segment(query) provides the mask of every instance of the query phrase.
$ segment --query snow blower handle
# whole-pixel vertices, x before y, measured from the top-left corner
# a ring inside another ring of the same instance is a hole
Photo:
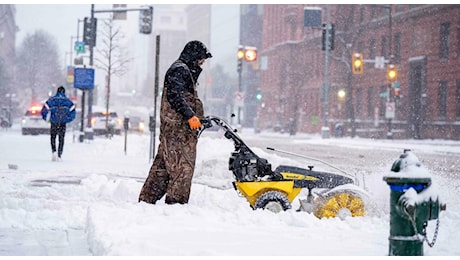
[[[219,127],[225,131],[225,132],[224,136],[228,139],[230,139],[234,141],[234,146],[239,148],[243,146],[248,150],[250,151],[249,147],[245,144],[244,143],[240,137],[236,134],[237,130],[232,128],[226,121],[218,117],[214,116],[207,116],[199,120],[202,122],[202,127],[197,131],[199,131],[198,136],[199,137],[204,130],[208,128],[212,127],[215,125]],[[232,117],[234,116],[232,113]]]
[[[213,125],[211,121],[208,117],[204,117],[206,118],[201,118],[200,121],[202,125],[202,128],[206,129],[212,127]]]
[[[200,119],[201,125],[198,129],[198,137],[200,137],[200,136],[204,130],[213,126],[213,125],[209,117],[205,117]]]

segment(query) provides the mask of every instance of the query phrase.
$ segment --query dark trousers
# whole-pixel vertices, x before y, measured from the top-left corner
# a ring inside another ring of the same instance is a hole
[[[66,129],[66,124],[64,123],[51,123],[50,131],[51,141],[51,146],[52,152],[56,152],[56,136],[58,136],[58,157],[61,157],[63,150],[64,144],[64,140]]]

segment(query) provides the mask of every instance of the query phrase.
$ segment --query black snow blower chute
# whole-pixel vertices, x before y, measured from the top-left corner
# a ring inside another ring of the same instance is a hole
[[[229,169],[234,174],[233,187],[245,197],[253,209],[265,209],[275,212],[285,211],[291,208],[291,204],[304,187],[309,190],[306,199],[300,199],[300,206],[299,211],[306,211],[320,218],[355,216],[363,216],[365,212],[365,202],[366,192],[356,185],[357,179],[348,174],[337,174],[313,170],[313,166],[309,166],[305,169],[293,166],[280,165],[273,171],[271,165],[266,159],[258,156],[248,147],[238,135],[236,130],[231,127],[226,121],[214,116],[207,116],[201,120],[202,124],[199,135],[207,128],[217,126],[224,130],[224,136],[234,142],[234,149],[229,159]],[[267,149],[284,153],[291,153],[276,150],[272,147]],[[328,165],[340,171],[341,170],[329,164]]]

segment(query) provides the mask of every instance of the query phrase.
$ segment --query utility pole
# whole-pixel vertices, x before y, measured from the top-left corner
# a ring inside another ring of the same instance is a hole
[[[328,110],[329,88],[328,68],[329,64],[329,51],[331,47],[329,37],[331,36],[330,33],[331,28],[330,19],[330,6],[326,4],[326,13],[325,36],[325,61],[323,89],[323,125],[321,129],[321,135],[324,140],[330,137],[330,130],[328,124]]]

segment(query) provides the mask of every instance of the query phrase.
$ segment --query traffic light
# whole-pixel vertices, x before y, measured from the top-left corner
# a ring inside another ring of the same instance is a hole
[[[400,97],[400,83],[398,82],[396,82],[392,84],[393,92],[395,97],[398,98]]]
[[[343,100],[344,99],[346,95],[346,91],[343,89],[339,89],[337,93],[337,95],[339,99],[339,100]]]
[[[256,96],[255,96],[257,101],[260,101],[262,98],[262,94],[260,90],[261,89],[257,89]]]
[[[244,46],[239,46],[237,53],[237,72],[241,72],[242,70],[242,61],[245,55],[245,53],[243,47]]]
[[[256,60],[257,58],[257,49],[254,47],[245,47],[244,53],[244,57],[247,62],[252,62]]]
[[[92,45],[92,47],[96,46],[97,18],[92,18],[85,17],[84,20],[83,40],[85,43],[85,44],[91,47]]]
[[[328,45],[329,49],[327,50],[333,50],[334,48],[335,28],[334,24],[330,24],[329,30],[327,30],[326,29],[327,24],[323,24],[322,39],[322,50],[325,51],[326,49],[326,45]],[[327,31],[329,32],[328,39],[328,44],[326,44],[326,33]]]
[[[387,70],[387,77],[388,83],[395,83],[397,79],[397,69],[395,65],[393,64],[389,64]]]
[[[239,45],[237,53],[237,72],[241,72],[242,70],[242,65],[243,59],[248,62],[252,62],[257,60],[257,48],[255,47],[249,46],[245,46]]]
[[[145,34],[150,34],[152,31],[153,11],[153,7],[149,5],[148,9],[142,10],[140,11],[139,16],[139,29],[140,33]]]
[[[355,74],[362,74],[363,72],[363,57],[362,53],[353,53],[352,56],[352,73]]]
[[[394,88],[394,95],[395,97],[399,97],[400,95],[400,88],[398,87],[396,88]]]

